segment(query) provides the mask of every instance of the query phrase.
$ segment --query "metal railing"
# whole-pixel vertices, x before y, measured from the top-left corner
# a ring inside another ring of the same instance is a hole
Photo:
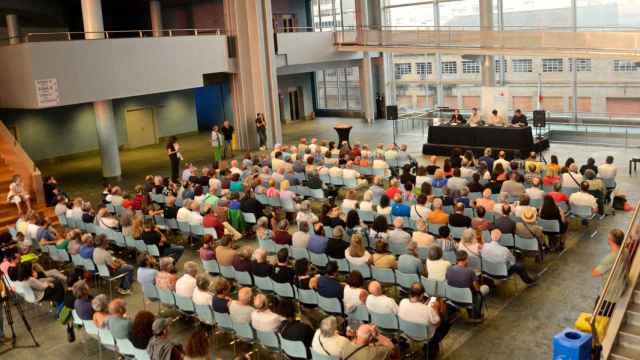
[[[274,29],[275,33],[284,33],[303,32],[315,32],[315,28],[313,27],[285,27],[279,26]]]
[[[382,26],[378,27],[345,27],[334,31],[334,40],[338,48],[346,51],[355,47],[369,47],[379,51],[410,52],[431,49],[453,53],[476,54],[502,54],[507,55],[516,53],[535,52],[540,55],[552,54],[570,57],[586,56],[593,57],[605,57],[636,58],[640,56],[640,32],[638,28],[630,27],[580,27],[577,32],[571,27],[530,27],[524,26],[508,27],[502,31],[476,26]]]
[[[614,263],[607,277],[592,313],[591,320],[592,341],[595,349],[599,352],[603,340],[607,334],[608,327],[600,328],[596,326],[599,318],[610,318],[613,312],[614,307],[624,293],[627,287],[629,278],[629,273],[640,242],[640,206],[636,206],[636,208],[627,229],[626,235],[621,246]]]
[[[198,29],[173,29],[151,30],[116,30],[92,32],[77,32],[73,31],[59,32],[32,32],[19,36],[20,42],[26,43],[33,42],[84,40],[88,38],[100,39],[135,38],[159,37],[194,36],[217,35],[225,35],[224,29],[214,28],[200,28]],[[0,39],[0,42],[7,43],[16,37]]]

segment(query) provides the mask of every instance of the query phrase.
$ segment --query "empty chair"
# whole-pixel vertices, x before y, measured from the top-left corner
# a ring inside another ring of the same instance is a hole
[[[253,279],[256,287],[261,291],[264,292],[270,292],[274,291],[273,286],[273,282],[271,278],[267,277],[261,277],[254,275],[253,274]]]
[[[221,313],[217,312],[213,312],[216,324],[222,329],[227,332],[231,332],[231,334],[234,330],[232,321],[230,315],[227,313]]]
[[[255,330],[256,338],[261,346],[271,351],[276,352],[280,351],[280,344],[277,332],[266,332]]]
[[[445,297],[445,288],[442,282],[432,279],[430,279],[424,276],[420,276],[420,280],[425,289],[425,293],[430,296]]]
[[[462,227],[450,226],[450,233],[453,237],[455,239],[461,239],[463,233],[466,228],[464,227]]]
[[[524,238],[520,236],[516,235],[515,238],[515,248],[520,251],[529,252],[537,252],[540,250],[539,246],[538,239],[534,237],[532,238]]]
[[[201,322],[211,326],[215,325],[215,321],[212,308],[208,305],[200,305],[196,304],[195,306],[195,310],[198,320]]]
[[[410,289],[412,284],[420,281],[420,278],[418,274],[411,274],[400,272],[399,270],[395,270],[395,274],[396,282],[398,285],[404,289]]]
[[[394,285],[396,282],[394,269],[388,268],[381,268],[373,266],[371,269],[372,275],[373,278],[378,281],[382,284],[390,285]]]
[[[318,267],[325,268],[329,260],[326,254],[317,254],[313,252],[309,252],[309,257],[312,264]]]
[[[228,266],[220,265],[220,275],[225,278],[229,280],[234,280],[235,278],[235,271],[233,267],[232,266]]]
[[[253,286],[253,279],[250,273],[245,271],[235,271],[234,277],[238,284],[251,287]]]
[[[303,258],[307,259],[311,259],[308,251],[306,248],[296,247],[292,247],[290,248],[291,252],[291,256],[296,260]]]
[[[407,336],[410,340],[418,342],[424,342],[428,341],[430,337],[429,334],[429,327],[424,324],[419,324],[403,320],[399,318],[399,328],[402,333]]]
[[[445,288],[445,292],[446,296],[450,303],[456,306],[461,307],[471,307],[473,304],[473,294],[469,288],[459,288],[453,287],[449,285],[445,282],[444,284]]]
[[[168,306],[173,307],[177,306],[176,305],[176,300],[172,291],[165,289],[160,288],[158,287],[157,289],[159,298],[161,303]]]
[[[372,277],[371,272],[371,267],[367,264],[362,265],[358,265],[350,264],[350,271],[356,271],[360,272],[360,273],[364,279],[369,279]]]
[[[302,341],[294,341],[288,340],[284,338],[278,334],[280,342],[281,349],[285,354],[291,358],[297,358],[308,359],[307,349]]]
[[[352,307],[348,313],[348,317],[349,319],[358,321],[363,322],[370,322],[371,319],[370,314],[365,304],[359,304],[353,307]]]
[[[504,246],[510,248],[514,248],[515,246],[515,239],[513,234],[509,233],[503,233],[501,236],[499,243]]]
[[[148,252],[150,256],[156,257],[160,257],[160,253],[158,248],[157,245],[153,244],[147,244],[146,246],[147,252]]]
[[[314,290],[310,289],[302,289],[297,287],[296,286],[295,291],[297,295],[297,298],[300,303],[306,305],[318,305],[318,296],[316,292]]]
[[[218,263],[217,260],[213,259],[211,260],[203,260],[202,262],[204,270],[208,272],[210,274],[215,275],[220,274],[220,268]]]
[[[295,298],[294,288],[292,284],[288,283],[280,283],[276,281],[272,281],[272,285],[274,293],[280,297],[287,298]]]
[[[174,293],[174,295],[177,307],[182,311],[186,313],[195,313],[195,304],[194,304],[192,299],[184,297],[176,293]]]
[[[397,332],[399,329],[398,317],[394,314],[381,314],[370,312],[371,318],[371,322],[375,324],[384,332]]]
[[[127,356],[130,356],[135,357],[136,353],[136,349],[129,339],[115,339],[115,343],[119,354]]]

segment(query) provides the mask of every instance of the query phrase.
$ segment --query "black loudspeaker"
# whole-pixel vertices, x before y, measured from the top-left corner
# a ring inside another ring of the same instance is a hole
[[[386,107],[386,119],[389,120],[397,120],[398,118],[398,107],[395,105],[390,105]]]
[[[533,113],[533,126],[536,127],[545,127],[546,125],[546,111],[542,110],[534,110]]]

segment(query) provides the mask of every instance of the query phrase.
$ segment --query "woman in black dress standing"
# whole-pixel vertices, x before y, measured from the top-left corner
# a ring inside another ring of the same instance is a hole
[[[168,141],[166,148],[168,156],[170,160],[171,170],[171,178],[173,182],[177,181],[179,177],[179,168],[180,164],[179,151],[179,145],[175,136],[171,136]]]

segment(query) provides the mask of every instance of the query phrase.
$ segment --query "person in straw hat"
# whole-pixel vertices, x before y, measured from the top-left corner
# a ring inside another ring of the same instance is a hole
[[[522,222],[518,222],[516,226],[516,235],[526,239],[536,238],[541,246],[539,247],[541,248],[544,241],[544,235],[542,227],[536,224],[537,216],[537,211],[534,207],[525,208],[521,215]]]

